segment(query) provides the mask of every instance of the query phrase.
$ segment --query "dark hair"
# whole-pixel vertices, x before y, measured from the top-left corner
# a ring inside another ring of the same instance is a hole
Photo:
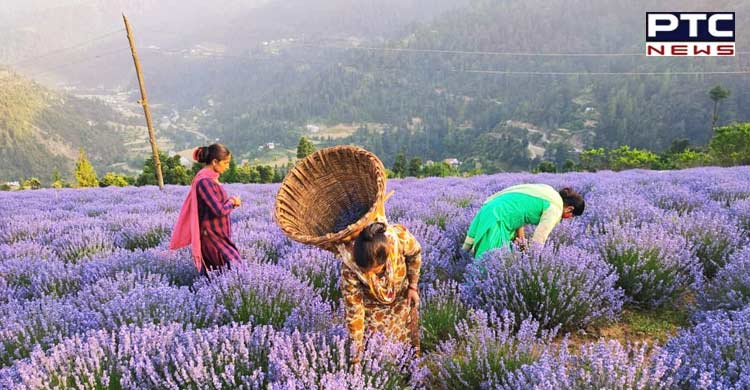
[[[216,143],[209,146],[204,146],[196,148],[193,153],[193,159],[200,163],[209,164],[215,159],[219,161],[223,161],[232,154],[223,144]]]
[[[355,241],[354,246],[354,258],[357,265],[365,271],[385,263],[388,256],[387,237],[385,236],[386,226],[383,222],[376,222],[367,226],[359,235]]]
[[[581,216],[585,208],[585,201],[581,195],[571,188],[566,187],[558,191],[563,200],[564,207],[570,206],[574,206],[573,215],[576,216]]]

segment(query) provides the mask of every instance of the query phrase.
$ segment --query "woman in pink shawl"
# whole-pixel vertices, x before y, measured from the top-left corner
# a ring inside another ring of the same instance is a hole
[[[186,246],[191,245],[192,252],[196,267],[200,273],[205,274],[209,271],[241,263],[241,258],[236,246],[231,239],[231,225],[229,215],[233,210],[241,205],[241,200],[235,196],[229,197],[218,181],[219,175],[228,169],[231,158],[231,153],[224,145],[214,144],[207,147],[198,147],[193,154],[193,159],[206,165],[196,175],[192,183],[190,191],[185,200],[174,228],[170,245],[170,249],[176,249]]]

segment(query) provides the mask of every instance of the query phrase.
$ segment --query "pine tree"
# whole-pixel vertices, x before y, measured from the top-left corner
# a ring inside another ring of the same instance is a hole
[[[408,176],[417,177],[419,177],[421,173],[422,160],[418,157],[415,157],[410,160],[408,168],[407,173]]]
[[[60,172],[57,168],[53,171],[52,178],[52,185],[51,183],[52,188],[59,189],[65,187],[65,183],[61,176]]]
[[[79,157],[76,163],[74,174],[76,181],[78,187],[98,187],[99,184],[96,172],[91,164],[86,157],[82,147],[79,151]]]
[[[712,129],[715,128],[719,118],[718,110],[720,101],[725,99],[730,96],[730,90],[726,89],[719,85],[717,85],[709,91],[709,95],[714,104],[712,119]]]
[[[107,172],[105,176],[102,179],[100,184],[102,187],[115,186],[120,187],[124,187],[128,185],[128,181],[124,175],[120,175],[113,172]]]
[[[300,138],[297,149],[297,158],[300,159],[304,158],[311,154],[315,152],[315,146],[304,136]]]
[[[397,177],[401,178],[405,176],[406,172],[407,165],[406,158],[403,153],[399,153],[397,156],[393,166],[392,170],[394,174]]]

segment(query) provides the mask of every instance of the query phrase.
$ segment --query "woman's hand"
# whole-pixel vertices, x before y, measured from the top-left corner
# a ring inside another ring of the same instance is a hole
[[[411,306],[412,308],[412,303],[415,307],[419,307],[420,303],[420,299],[418,291],[418,288],[415,286],[411,286],[410,284],[407,296],[407,302],[410,308]]]
[[[516,237],[514,241],[519,250],[519,251],[523,252],[527,250],[528,244],[525,238],[523,237]]]
[[[235,207],[240,207],[241,205],[241,200],[240,198],[236,196],[231,196],[230,199]]]

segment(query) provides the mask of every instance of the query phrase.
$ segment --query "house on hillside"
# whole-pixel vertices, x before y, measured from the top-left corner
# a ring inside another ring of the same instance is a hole
[[[461,165],[461,163],[458,159],[454,158],[446,158],[448,159],[444,159],[443,162],[451,166],[452,167],[457,167]]]
[[[7,188],[11,190],[19,190],[21,187],[19,182],[17,181],[12,181],[10,182],[5,182],[4,185]]]

